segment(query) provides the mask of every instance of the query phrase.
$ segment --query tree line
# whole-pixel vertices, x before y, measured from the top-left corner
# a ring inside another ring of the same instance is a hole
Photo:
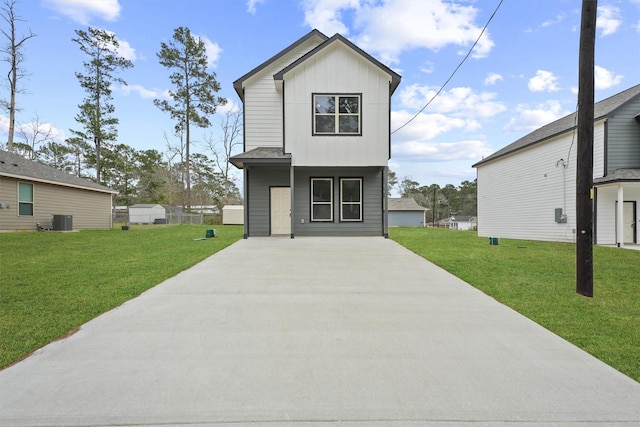
[[[175,28],[171,41],[160,43],[160,50],[156,53],[159,64],[167,69],[172,87],[169,91],[169,99],[154,99],[154,104],[174,121],[172,140],[165,134],[165,150],[162,154],[157,150],[136,150],[126,144],[118,143],[118,119],[112,97],[113,83],[127,84],[121,73],[133,67],[133,63],[118,53],[119,43],[115,34],[107,30],[90,27],[86,30],[75,30],[75,37],[71,39],[85,55],[82,72],[74,73],[86,95],[79,105],[75,118],[78,128],[69,130],[72,136],[61,143],[55,141],[50,127],[41,126],[37,115],[28,126],[16,126],[17,96],[27,89],[20,84],[29,74],[24,65],[24,51],[27,41],[36,36],[30,29],[26,36],[17,35],[17,26],[22,19],[17,12],[17,0],[4,0],[0,7],[0,16],[6,25],[2,27],[0,53],[9,67],[7,81],[10,91],[9,99],[0,101],[0,106],[9,114],[9,129],[5,150],[110,187],[119,192],[114,203],[118,205],[130,205],[136,203],[157,203],[182,206],[189,209],[194,205],[219,205],[241,202],[240,193],[232,178],[229,163],[233,150],[241,144],[242,116],[241,111],[227,111],[220,120],[221,138],[204,135],[205,153],[192,153],[194,127],[208,129],[212,127],[211,117],[228,101],[216,95],[221,89],[215,73],[207,70],[208,58],[203,40],[192,35],[188,27]]]
[[[477,180],[470,181],[466,180],[456,187],[450,183],[442,187],[438,184],[422,185],[410,177],[398,178],[395,172],[389,170],[387,191],[389,195],[392,189],[397,189],[401,196],[414,198],[419,205],[429,209],[428,216],[430,216],[433,223],[446,218],[457,215],[468,216],[477,216]]]

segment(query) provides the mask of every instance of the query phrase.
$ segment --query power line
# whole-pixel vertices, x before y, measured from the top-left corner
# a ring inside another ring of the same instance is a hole
[[[439,89],[433,97],[427,102],[425,106],[421,109],[413,116],[406,122],[401,126],[390,133],[393,134],[403,128],[411,122],[427,108],[431,103],[444,89],[449,82],[454,76],[459,69],[469,57],[477,44],[486,30],[489,24],[492,20],[496,14],[502,4],[504,0],[500,0],[497,6],[484,26],[480,34],[475,41],[463,59],[454,70],[445,82]]]

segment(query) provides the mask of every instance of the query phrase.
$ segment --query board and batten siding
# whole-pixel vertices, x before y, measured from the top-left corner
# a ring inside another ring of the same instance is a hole
[[[247,171],[248,177],[246,185],[248,185],[248,197],[246,201],[248,211],[248,236],[253,237],[270,236],[270,187],[288,187],[290,180],[290,167],[265,166],[263,167],[252,167]]]
[[[355,55],[349,48],[340,43],[334,43],[288,72],[284,76],[285,122],[285,151],[292,154],[292,166],[386,166],[389,158],[389,126],[390,76],[359,55]],[[313,111],[312,106],[312,93],[341,94],[361,94],[361,136],[312,136]]]
[[[361,168],[306,168],[295,167],[294,202],[294,236],[383,236],[383,198],[382,189],[386,187],[382,185],[383,175],[382,169],[377,167]],[[340,178],[362,178],[363,222],[340,222]],[[333,178],[333,222],[310,222],[311,196],[311,177],[316,178]]]
[[[283,110],[282,93],[277,91],[273,75],[316,47],[320,43],[316,40],[309,40],[252,76],[244,84],[244,131],[245,143],[244,152],[260,147],[283,147]]]
[[[483,164],[477,167],[478,183],[478,235],[485,237],[490,236],[530,240],[572,242],[575,240],[576,208],[575,204],[577,136],[571,131],[551,139]],[[594,177],[602,177],[604,168],[604,121],[599,121],[594,128]],[[562,208],[567,218],[567,223],[556,223],[555,218],[555,208]]]
[[[640,124],[634,118],[640,111],[640,97],[637,97],[609,115],[607,126],[607,174],[613,173],[616,169],[623,168],[631,169],[634,168],[640,168]]]
[[[94,229],[110,229],[112,224],[111,220],[112,194],[103,192],[86,190],[21,179],[5,177],[0,177],[0,200],[9,204],[9,208],[0,210],[0,230],[7,230],[26,231],[37,230],[37,222],[49,228],[52,220],[52,215],[73,215],[72,224],[73,230]],[[19,182],[33,184],[34,216],[18,216],[18,186]]]

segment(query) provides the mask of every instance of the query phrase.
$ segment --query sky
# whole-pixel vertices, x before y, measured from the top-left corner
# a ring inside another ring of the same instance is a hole
[[[19,94],[17,123],[28,132],[36,120],[40,129],[50,129],[55,141],[62,142],[71,135],[70,129],[82,129],[74,119],[85,96],[74,73],[83,71],[84,56],[73,39],[76,31],[90,27],[108,30],[120,41],[120,54],[133,62],[134,67],[119,74],[128,84],[113,86],[113,102],[118,120],[118,141],[139,150],[154,149],[166,153],[167,141],[175,143],[172,119],[153,104],[153,99],[166,99],[170,86],[169,71],[158,63],[160,43],[170,41],[175,27],[187,27],[206,43],[210,70],[215,72],[222,89],[218,94],[229,101],[212,120],[213,128],[192,130],[195,141],[192,150],[206,153],[205,139],[220,140],[220,121],[226,109],[237,109],[242,104],[231,83],[315,28],[330,37],[338,32],[401,75],[402,80],[391,100],[392,156],[388,166],[401,179],[408,178],[422,185],[455,185],[477,178],[473,164],[539,127],[575,111],[577,98],[581,0],[353,0],[17,0],[18,35],[37,34],[24,43],[24,68],[31,75],[19,83],[25,93]],[[595,66],[595,99],[601,100],[640,83],[640,0],[599,0],[598,5]],[[8,117],[0,111],[0,141],[6,141]],[[10,97],[6,84],[1,88],[0,99]],[[0,76],[6,76],[8,64],[1,62]]]

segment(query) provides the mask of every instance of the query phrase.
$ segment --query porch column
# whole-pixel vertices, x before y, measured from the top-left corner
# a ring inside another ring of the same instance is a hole
[[[294,237],[294,211],[293,213],[294,207],[294,177],[295,179],[294,167],[292,164],[290,167],[290,184],[289,182],[290,190],[290,207],[291,205],[290,214],[290,223],[291,229],[290,238],[293,239]]]
[[[249,184],[249,172],[246,164],[243,169],[243,193],[244,197],[243,222],[244,223],[243,228],[244,228],[243,239],[248,239],[249,225],[248,217],[249,213],[249,188],[248,190]]]
[[[624,219],[623,215],[624,209],[624,196],[623,185],[622,183],[618,183],[616,215],[616,239],[618,247],[624,247]]]

